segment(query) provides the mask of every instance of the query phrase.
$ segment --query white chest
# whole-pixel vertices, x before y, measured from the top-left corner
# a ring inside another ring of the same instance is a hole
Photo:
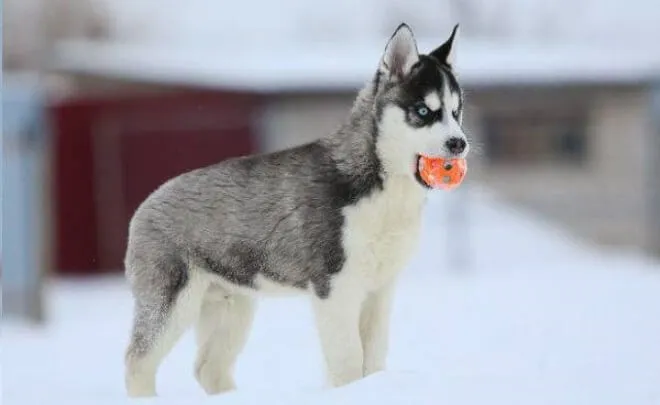
[[[420,186],[406,178],[387,180],[382,190],[344,210],[345,220],[343,234],[343,244],[346,255],[346,268],[347,276],[357,276],[368,285],[364,286],[370,289],[377,288],[395,277],[405,266],[417,247],[421,226],[422,214],[426,193]]]

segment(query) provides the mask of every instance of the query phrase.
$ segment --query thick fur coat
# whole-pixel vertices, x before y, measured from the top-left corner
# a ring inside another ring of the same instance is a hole
[[[415,251],[428,187],[420,181],[417,170],[419,156],[465,157],[468,146],[460,126],[464,99],[451,65],[456,28],[445,43],[428,55],[419,55],[411,29],[403,23],[390,39],[373,79],[361,90],[345,122],[337,132],[307,144],[273,153],[235,158],[183,174],[168,181],[149,196],[137,210],[131,222],[125,266],[135,301],[135,316],[126,358],[126,382],[129,396],[155,396],[157,367],[187,328],[195,326],[199,346],[194,375],[209,395],[233,389],[233,367],[248,335],[258,295],[307,293],[311,299],[332,386],[343,385],[383,369],[387,354],[390,305],[397,276]]]

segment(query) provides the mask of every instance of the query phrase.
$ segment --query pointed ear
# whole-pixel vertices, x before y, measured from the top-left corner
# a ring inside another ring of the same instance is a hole
[[[380,69],[390,78],[397,80],[402,80],[406,75],[410,73],[412,66],[419,61],[419,56],[415,39],[412,31],[406,23],[401,23],[397,28],[387,44],[381,60]]]
[[[453,29],[451,34],[448,40],[439,47],[429,54],[439,61],[448,65],[453,66],[455,62],[455,49],[454,42],[459,30],[459,26],[460,25],[456,24]]]

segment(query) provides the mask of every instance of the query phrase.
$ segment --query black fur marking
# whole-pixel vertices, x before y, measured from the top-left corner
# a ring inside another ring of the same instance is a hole
[[[459,114],[462,112],[464,99],[463,96],[463,92],[451,68],[445,65],[440,64],[439,68],[443,73],[448,80],[449,88],[451,92],[459,95],[459,103],[458,110]]]
[[[447,41],[430,53],[430,56],[434,57],[437,61],[444,65],[448,66],[448,57],[451,51],[453,44],[459,25],[457,23],[453,29],[451,34]]]
[[[379,70],[378,70],[375,75],[375,76],[373,80],[373,85],[372,92],[371,96],[374,97],[376,96],[379,90],[382,78],[383,73]]]
[[[328,278],[324,278],[321,282],[317,283],[314,284],[314,290],[317,297],[322,299],[326,299],[329,297],[330,293],[330,279],[328,276]]]
[[[217,274],[228,281],[241,286],[254,288],[254,278],[260,272],[266,272],[264,256],[263,252],[252,241],[238,240],[231,244],[227,250],[221,255],[214,254],[200,249],[195,249],[194,258],[200,262],[201,267],[213,273]]]
[[[164,305],[163,312],[168,314],[175,302],[180,292],[184,289],[188,282],[189,278],[187,265],[182,258],[174,254],[171,253],[157,261],[155,266],[161,274],[162,279],[167,281],[163,292],[164,296],[163,305]]]
[[[396,97],[395,101],[406,113],[407,123],[414,127],[422,127],[432,125],[447,118],[445,115],[445,106],[424,117],[419,116],[417,109],[420,103],[424,103],[424,99],[427,94],[432,91],[436,91],[440,94],[444,94],[446,90],[445,84],[451,93],[459,94],[459,100],[458,113],[462,112],[463,102],[462,91],[451,69],[448,65],[439,62],[433,57],[426,55],[420,55],[420,60],[413,68],[411,73],[403,83]]]

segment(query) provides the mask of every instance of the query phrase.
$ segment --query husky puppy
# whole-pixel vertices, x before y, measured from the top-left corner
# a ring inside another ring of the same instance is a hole
[[[272,153],[233,158],[179,175],[163,184],[140,205],[131,220],[124,268],[134,296],[134,320],[125,359],[125,381],[129,397],[156,395],[156,373],[163,359],[187,329],[194,326],[198,347],[194,370],[197,381],[209,395],[235,389],[233,373],[235,363],[246,342],[255,310],[255,300],[261,295],[288,293],[308,294],[312,304],[331,386],[344,385],[384,369],[386,363],[390,308],[396,279],[417,247],[424,204],[429,190],[417,174],[420,155],[450,158],[466,156],[469,147],[462,129],[463,94],[453,70],[455,27],[447,41],[428,54],[420,54],[410,27],[402,23],[389,39],[375,74],[359,93],[345,122],[331,135],[307,144]]]

